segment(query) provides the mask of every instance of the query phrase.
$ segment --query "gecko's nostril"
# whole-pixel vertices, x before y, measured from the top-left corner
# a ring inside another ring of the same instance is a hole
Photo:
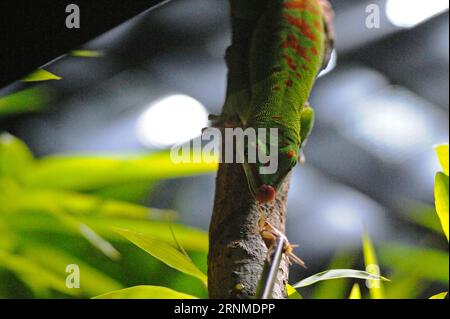
[[[263,203],[268,203],[274,201],[276,197],[276,192],[274,188],[272,186],[268,185],[262,185],[257,189],[256,196],[257,201]]]

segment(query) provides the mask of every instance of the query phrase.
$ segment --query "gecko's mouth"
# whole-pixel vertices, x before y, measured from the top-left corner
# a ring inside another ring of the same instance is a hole
[[[258,202],[263,203],[268,203],[274,201],[276,197],[276,193],[275,188],[269,185],[263,185],[259,187],[256,192],[256,198]]]

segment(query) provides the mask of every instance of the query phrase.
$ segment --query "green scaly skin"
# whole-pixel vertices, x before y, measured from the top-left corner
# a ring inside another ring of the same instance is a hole
[[[276,192],[289,172],[297,164],[301,148],[305,143],[312,129],[314,121],[314,112],[307,102],[316,78],[329,56],[330,33],[329,16],[325,16],[325,10],[322,4],[323,0],[231,0],[233,28],[233,44],[227,52],[227,63],[229,68],[227,97],[222,114],[217,120],[224,126],[237,126],[257,128],[278,128],[279,137],[278,152],[279,156],[278,171],[273,174],[260,174],[261,163],[251,164],[245,163],[244,168],[251,191],[260,202],[269,202],[275,199]],[[270,137],[268,135],[266,144],[257,146],[263,150],[269,150]]]

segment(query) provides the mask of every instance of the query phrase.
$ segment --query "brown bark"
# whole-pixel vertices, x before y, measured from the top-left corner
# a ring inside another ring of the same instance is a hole
[[[266,205],[257,204],[249,189],[241,164],[221,164],[217,175],[215,200],[209,235],[210,245],[208,260],[208,285],[210,298],[217,298],[224,299],[233,298],[248,299],[254,297],[267,254],[267,249],[258,231],[258,222],[261,211],[271,224],[281,231],[285,230],[287,202],[287,194],[289,186],[289,178],[287,178],[280,190],[274,203]],[[286,298],[285,288],[288,277],[288,266],[284,256],[272,296],[277,299]]]

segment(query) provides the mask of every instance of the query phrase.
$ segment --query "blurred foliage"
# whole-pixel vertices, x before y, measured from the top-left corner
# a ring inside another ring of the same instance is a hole
[[[62,78],[46,70],[42,69],[38,69],[33,72],[25,77],[25,78],[21,80],[24,82],[38,82],[56,80],[61,80]]]
[[[436,208],[442,227],[447,238],[449,241],[449,145],[441,145],[436,147],[437,154],[443,170],[443,173],[437,173],[435,183],[435,194]]]
[[[146,189],[163,179],[189,176],[215,171],[217,164],[173,164],[167,152],[123,157],[79,157],[61,156],[36,159],[24,143],[13,136],[5,133],[0,136],[0,232],[0,297],[35,297],[39,298],[62,297],[92,297],[141,283],[151,282],[205,297],[206,291],[204,284],[193,279],[181,277],[156,259],[140,254],[136,254],[134,246],[122,236],[117,233],[117,229],[127,229],[127,234],[141,234],[153,240],[161,250],[176,244],[182,245],[191,254],[190,267],[198,272],[198,277],[205,276],[194,264],[205,264],[208,246],[206,234],[199,230],[174,223],[176,213],[169,210],[154,209],[137,204],[134,197],[128,202],[124,196],[119,200],[114,192],[105,192],[121,185],[146,185]],[[66,287],[66,265],[77,264],[81,271],[81,289],[70,289]],[[140,291],[124,291],[130,296],[139,296]],[[160,291],[155,288],[143,288],[147,293]],[[179,268],[180,260],[174,259],[175,268]],[[172,233],[177,235],[176,243]],[[168,294],[172,289],[164,289]]]
[[[377,257],[371,240],[368,234],[365,232],[362,236],[362,242],[364,259],[365,265],[367,270],[370,274],[379,276],[381,272],[380,266],[379,266]],[[369,286],[370,295],[372,299],[384,299],[385,297],[383,284],[379,281],[376,281],[370,278],[367,282],[368,288]]]
[[[140,204],[140,199],[151,194],[153,187],[162,180],[213,172],[217,164],[172,164],[168,153],[162,152],[144,155],[109,157],[91,156],[51,156],[37,160],[23,142],[7,133],[0,136],[0,258],[0,297],[25,298],[91,298],[112,299],[171,298],[207,298],[206,258],[209,242],[205,232],[176,223],[176,212],[146,207]],[[374,298],[415,298],[428,295],[432,299],[446,298],[447,293],[437,293],[448,288],[449,272],[448,251],[396,242],[373,245],[368,233],[363,233],[360,257],[354,252],[338,251],[329,265],[328,270],[306,278],[286,287],[290,299],[301,299],[305,296],[315,298],[361,299],[367,296]],[[448,235],[448,162],[440,158],[445,173],[438,173],[436,197],[436,215],[427,205],[404,216],[412,223],[441,234],[443,230]],[[67,265],[78,265],[81,272],[80,289],[70,289],[66,287]],[[352,270],[361,258],[364,262],[366,270]],[[449,146],[436,148],[440,157],[447,151]],[[302,288],[312,285],[316,288],[309,293]],[[354,279],[364,281],[368,290]],[[381,276],[381,268],[388,279]]]
[[[0,115],[1,117],[14,115],[19,114],[37,112],[44,110],[50,103],[52,95],[50,91],[47,87],[43,86],[35,86],[37,87],[27,88],[22,90],[5,96],[0,96]]]
[[[352,288],[351,292],[350,293],[349,299],[362,299],[361,291],[360,287],[358,283],[355,283]]]

